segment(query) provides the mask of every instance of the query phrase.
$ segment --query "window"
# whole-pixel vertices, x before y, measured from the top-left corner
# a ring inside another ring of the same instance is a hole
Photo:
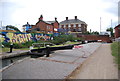
[[[78,28],[78,31],[81,31],[81,28]]]
[[[76,32],[76,29],[74,27],[73,32]]]
[[[48,25],[47,28],[48,30]]]
[[[67,30],[70,31],[70,30],[69,26]]]
[[[81,27],[81,24],[79,24],[78,27]]]
[[[63,27],[64,27],[64,25],[60,25]]]
[[[76,27],[76,25],[75,23],[73,27]]]
[[[70,23],[68,26],[69,27],[71,27]]]
[[[66,27],[66,25],[63,26]]]
[[[50,29],[50,26],[47,26],[47,29]]]

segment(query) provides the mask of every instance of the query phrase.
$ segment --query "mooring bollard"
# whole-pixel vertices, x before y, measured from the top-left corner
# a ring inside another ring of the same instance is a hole
[[[13,45],[14,44],[10,44],[10,53],[12,53]]]
[[[82,44],[85,44],[85,41],[82,41]]]
[[[48,44],[46,47],[46,57],[49,57],[50,52],[50,48]]]

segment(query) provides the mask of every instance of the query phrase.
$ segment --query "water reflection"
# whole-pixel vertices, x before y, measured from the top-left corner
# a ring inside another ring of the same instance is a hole
[[[18,61],[19,60],[21,60],[25,58],[37,58],[41,56],[31,55],[21,55],[23,56],[19,56],[11,58],[1,60],[2,62],[0,65],[0,69],[1,69],[9,65]]]

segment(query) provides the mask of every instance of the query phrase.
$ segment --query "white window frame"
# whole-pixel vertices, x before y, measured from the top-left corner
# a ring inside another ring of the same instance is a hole
[[[71,24],[68,24],[68,27],[71,27]]]
[[[74,24],[73,27],[76,27],[76,24]]]
[[[78,31],[81,31],[81,28],[78,28]]]
[[[47,29],[50,29],[50,26],[47,26]]]
[[[67,25],[64,25],[64,29],[66,26]]]
[[[81,24],[79,24],[78,27],[81,27]]]

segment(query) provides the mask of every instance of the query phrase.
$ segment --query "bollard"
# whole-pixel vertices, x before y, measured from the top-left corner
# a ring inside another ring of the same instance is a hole
[[[10,53],[12,53],[13,45],[14,44],[10,44]]]
[[[48,46],[46,46],[46,57],[49,57],[50,51],[50,47]]]
[[[85,41],[82,41],[82,44],[85,44]]]

